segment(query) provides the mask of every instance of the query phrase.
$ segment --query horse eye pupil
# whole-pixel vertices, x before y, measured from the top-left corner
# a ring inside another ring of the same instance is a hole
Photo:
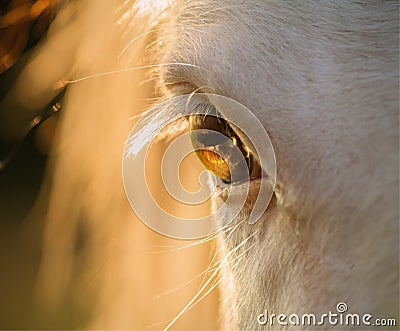
[[[220,117],[212,115],[194,114],[189,117],[189,127],[192,144],[198,157],[205,167],[226,183],[231,183],[231,169],[234,170],[236,164],[231,154],[233,144],[237,146],[245,159],[250,175],[254,162],[253,157],[248,147],[244,145],[231,126],[227,121]]]

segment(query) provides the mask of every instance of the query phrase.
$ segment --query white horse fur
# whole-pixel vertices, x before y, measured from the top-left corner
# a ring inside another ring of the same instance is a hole
[[[205,86],[202,90],[227,96],[240,102],[253,111],[268,131],[276,152],[278,171],[276,197],[261,221],[252,226],[244,222],[229,238],[220,242],[226,255],[258,229],[257,233],[231,255],[230,259],[240,258],[234,268],[225,267],[222,314],[225,330],[266,328],[257,324],[256,316],[265,310],[280,313],[325,312],[333,309],[339,301],[347,302],[350,310],[384,316],[398,316],[398,245],[399,241],[398,212],[398,2],[390,1],[203,1],[179,2],[162,26],[158,37],[164,46],[155,52],[161,63],[176,62],[190,63],[205,69],[172,65],[160,71],[159,83],[169,94],[181,94],[181,90],[173,91],[177,86],[187,90]],[[246,219],[252,206],[250,202],[235,222]]]

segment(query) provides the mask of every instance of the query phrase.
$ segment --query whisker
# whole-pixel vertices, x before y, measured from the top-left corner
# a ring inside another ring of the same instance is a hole
[[[207,281],[197,293],[188,303],[172,320],[167,326],[167,327],[162,330],[167,331],[186,311],[200,295],[202,292],[207,286],[211,281],[216,274],[217,273],[215,270],[214,272]]]
[[[120,52],[117,57],[119,59],[126,51],[132,44],[134,42],[138,39],[152,33],[154,33],[158,31],[161,31],[161,29],[154,29],[149,31],[148,31],[137,36],[131,39],[127,44]]]
[[[232,234],[244,221],[243,219],[242,221],[238,222],[239,223],[234,226],[233,227],[231,232],[230,230],[230,232],[224,240],[224,243]],[[213,262],[216,258],[221,250],[221,246],[220,246],[214,255],[209,264],[207,269],[211,268],[211,266]],[[199,291],[205,280],[205,277],[203,277],[203,279],[200,285],[199,289]],[[216,263],[218,263],[217,261]]]
[[[200,302],[209,294],[225,279],[227,275],[223,275],[218,281],[218,275],[215,280],[216,280],[208,290],[197,300],[190,306],[185,310],[188,311],[194,307]]]
[[[207,281],[198,292],[189,302],[177,315],[167,326],[163,331],[167,331],[186,311],[196,300],[208,285],[216,274],[217,274],[218,270],[215,270],[208,280]],[[242,246],[255,235],[258,231],[252,233],[249,237],[244,240],[226,255],[222,261],[222,263],[227,260],[229,259],[230,255],[231,255]]]
[[[218,280],[219,273],[215,277],[215,281],[212,285],[210,289],[209,289],[197,300],[189,307],[187,308],[186,312],[193,308],[194,307],[199,303],[209,294],[228,276],[226,275],[225,275],[221,278]],[[241,260],[240,259],[243,255],[254,247],[256,243],[254,243],[238,256],[236,257],[227,264],[220,266],[220,267],[216,269],[219,270],[223,267],[227,266],[233,262],[235,262],[233,266],[232,265],[232,269],[236,268],[239,264]],[[210,271],[212,270],[208,270],[206,271]]]
[[[183,284],[179,286],[162,293],[162,294],[156,296],[155,298],[158,299],[161,297],[171,293],[184,287],[188,285],[203,275],[218,269],[218,270],[224,267],[237,260],[248,251],[256,244],[254,242],[253,244],[238,256],[231,260],[227,264],[221,265],[218,261],[213,264],[212,263],[212,262],[215,258],[215,254],[207,269],[204,271],[200,273],[188,281]],[[203,281],[204,283],[204,277],[203,279],[202,283]],[[213,267],[216,266],[215,268]]]
[[[147,328],[153,328],[153,327],[161,325],[172,321],[172,319],[166,319],[168,320],[163,320],[163,321],[152,324],[146,327]]]
[[[222,265],[223,264],[221,264],[215,268],[208,271],[211,271],[218,270],[218,271],[222,268],[227,266],[233,262],[237,261],[247,252],[252,249],[255,244],[254,243],[247,248],[244,251],[234,258],[227,263]]]
[[[226,276],[225,274],[224,276],[217,281],[217,277],[219,276],[214,277],[216,278],[216,280],[210,289],[204,294],[185,311],[187,311],[194,307],[197,304],[209,294],[214,289],[219,285]],[[223,267],[224,267],[232,263],[233,262],[235,262],[233,266],[232,265],[232,269],[236,268],[239,264],[241,260],[240,259],[244,254],[254,247],[256,243],[254,243],[243,252],[228,263],[217,268],[215,269],[219,270]]]
[[[159,299],[162,297],[172,293],[185,287],[203,275],[206,271],[203,272],[197,275],[188,281],[176,287],[166,291],[156,296],[155,299]]]
[[[192,308],[202,300],[209,294],[223,281],[226,276],[225,274],[224,276],[214,283],[210,289],[205,292],[207,293],[205,293],[189,307],[186,311],[190,310]],[[168,322],[168,323],[174,320],[172,319],[168,319],[160,322],[158,322],[149,326],[146,327],[149,328],[150,328],[164,324]],[[237,266],[239,263],[238,261],[234,266],[233,268]],[[163,329],[166,330],[168,329]]]
[[[208,235],[208,236],[204,238],[184,246],[168,246],[158,245],[155,247],[164,248],[169,248],[174,247],[170,250],[158,251],[153,251],[147,252],[151,254],[160,253],[169,253],[174,251],[178,251],[182,249],[193,247],[210,241],[220,236],[230,230],[233,227],[228,227],[223,229],[215,234]]]
[[[166,291],[156,296],[155,299],[158,299],[162,297],[178,290],[184,287],[185,287],[200,277],[204,274],[208,272],[210,270],[205,270],[194,277],[188,281],[172,289]]]
[[[194,67],[202,70],[209,71],[209,70],[193,64],[187,63],[172,62],[170,63],[164,63],[149,65],[141,66],[130,68],[115,70],[101,73],[95,74],[80,78],[72,80],[66,81],[67,84],[71,84],[76,83],[90,79],[114,74],[130,72],[132,71],[151,68],[162,66],[175,65],[180,65],[190,67]]]

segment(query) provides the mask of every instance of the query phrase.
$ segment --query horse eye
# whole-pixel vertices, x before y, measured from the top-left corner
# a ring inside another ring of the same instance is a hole
[[[254,147],[245,145],[236,133],[242,131],[231,123],[218,116],[199,114],[194,114],[189,116],[189,124],[190,136],[192,144],[198,157],[208,170],[212,172],[225,183],[232,183],[231,171],[234,171],[237,165],[240,160],[234,155],[233,151],[238,149],[231,148],[235,145],[240,151],[245,160],[248,171],[248,175],[239,176],[235,176],[235,183],[238,183],[249,178],[251,179],[260,178],[262,172],[259,164],[253,153]]]

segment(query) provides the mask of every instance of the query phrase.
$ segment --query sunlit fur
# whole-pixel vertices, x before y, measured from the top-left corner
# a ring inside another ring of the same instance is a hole
[[[134,225],[120,185],[120,165],[123,145],[132,124],[128,118],[146,108],[145,98],[163,99],[196,90],[224,95],[240,102],[253,111],[268,131],[276,152],[278,175],[275,197],[264,217],[252,227],[245,222],[251,208],[250,201],[233,225],[234,229],[220,239],[221,260],[235,263],[225,263],[222,272],[221,328],[226,330],[268,328],[257,324],[257,316],[266,309],[273,313],[323,313],[335,309],[337,302],[346,301],[350,312],[370,313],[377,317],[398,317],[399,304],[398,152],[398,7],[397,1],[263,1],[190,0],[172,2],[162,13],[141,11],[133,3],[125,2],[116,12],[109,10],[114,6],[88,0],[79,10],[86,35],[81,37],[73,69],[75,79],[110,71],[114,73],[71,83],[49,180],[50,200],[45,235],[42,268],[38,280],[42,293],[51,303],[68,288],[74,270],[86,262],[97,271],[99,257],[113,256],[93,289],[85,287],[86,281],[78,282],[77,291],[96,292],[92,327],[101,328],[146,327],[135,323],[146,311],[133,297],[138,293],[144,298],[142,281],[154,273],[150,267],[139,281],[128,281],[145,263],[146,255],[133,243],[142,242],[138,222]],[[78,230],[90,235],[81,254],[74,257],[74,239]],[[124,69],[145,65],[156,65],[150,73],[131,76]],[[157,85],[157,93],[140,83],[147,79]],[[117,243],[128,248],[119,256],[113,237],[119,238]],[[251,191],[256,192],[257,181],[253,181]]]

